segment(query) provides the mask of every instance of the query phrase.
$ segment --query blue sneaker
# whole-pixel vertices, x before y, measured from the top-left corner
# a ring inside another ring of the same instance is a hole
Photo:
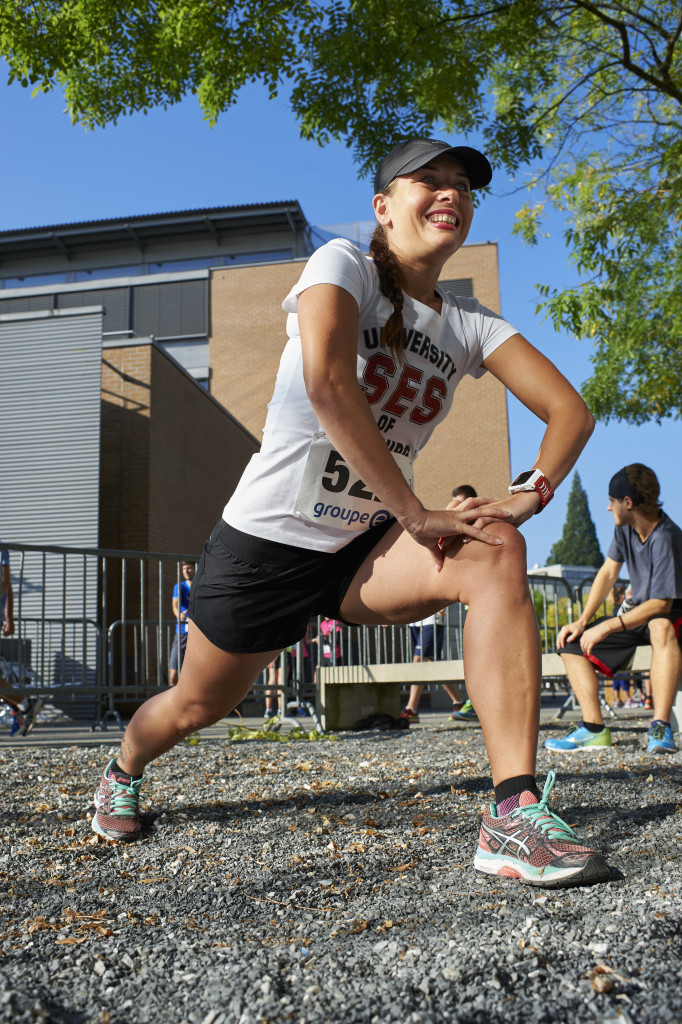
[[[574,751],[586,748],[590,749],[607,747],[611,746],[612,742],[610,730],[605,727],[598,733],[594,733],[585,728],[582,722],[563,739],[547,739],[543,745],[549,750],[566,751]]]
[[[23,716],[20,711],[12,712],[13,716],[13,720],[10,729],[9,734],[11,738],[18,732],[22,729],[24,722]]]
[[[652,753],[676,752],[677,748],[674,743],[670,724],[660,721],[654,721],[650,727],[648,737],[647,752]]]

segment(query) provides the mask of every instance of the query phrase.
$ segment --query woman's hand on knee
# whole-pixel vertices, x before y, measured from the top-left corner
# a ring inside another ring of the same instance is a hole
[[[518,492],[505,498],[493,501],[489,500],[486,506],[481,510],[483,515],[490,515],[493,509],[503,509],[509,514],[505,521],[515,526],[519,526],[531,518],[539,510],[540,498],[536,491],[530,492]],[[478,525],[477,521],[474,525]]]
[[[422,517],[408,524],[402,524],[413,539],[430,550],[437,572],[442,569],[445,552],[453,543],[464,540],[478,540],[491,545],[499,545],[503,543],[502,539],[483,530],[486,525],[508,520],[510,513],[505,509],[489,505],[489,500],[482,498],[471,498],[459,503],[456,509],[432,510],[424,509]]]

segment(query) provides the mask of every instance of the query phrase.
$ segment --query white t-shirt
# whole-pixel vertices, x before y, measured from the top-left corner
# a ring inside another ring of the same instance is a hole
[[[348,241],[336,238],[316,251],[307,262],[300,279],[284,300],[288,334],[266,420],[261,450],[252,457],[222,516],[227,523],[240,531],[284,544],[322,551],[337,551],[365,530],[389,517],[380,500],[367,489],[326,440],[305,390],[297,312],[298,296],[310,286],[323,283],[337,285],[350,293],[359,306],[357,376],[384,439],[408,480],[412,461],[451,408],[455,388],[465,374],[480,378],[486,371],[480,365],[499,345],[518,332],[504,320],[471,298],[462,298],[438,289],[442,302],[441,314],[405,294],[403,313],[406,336],[405,365],[380,348],[381,328],[392,313],[392,304],[382,295],[374,262]]]
[[[417,628],[423,626],[433,626],[442,624],[442,616],[437,612],[421,620],[409,624],[413,627]]]

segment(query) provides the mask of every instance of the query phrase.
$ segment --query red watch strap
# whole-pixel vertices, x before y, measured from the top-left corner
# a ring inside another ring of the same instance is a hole
[[[554,495],[554,491],[546,477],[543,476],[535,482],[534,487],[541,499],[540,504],[535,514],[540,513],[552,499]]]

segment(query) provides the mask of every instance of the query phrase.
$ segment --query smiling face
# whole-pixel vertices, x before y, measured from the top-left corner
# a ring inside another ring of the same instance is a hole
[[[434,258],[443,261],[459,249],[467,237],[473,219],[473,203],[468,176],[463,164],[453,155],[446,154],[433,159],[419,169],[394,179],[387,192],[376,194],[373,203],[377,219],[384,227],[391,247],[405,258]]]

